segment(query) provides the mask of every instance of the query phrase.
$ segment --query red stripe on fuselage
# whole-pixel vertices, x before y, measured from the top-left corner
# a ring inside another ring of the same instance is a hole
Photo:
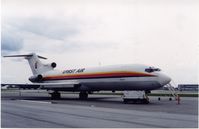
[[[77,79],[88,79],[103,78],[109,78],[124,77],[144,77],[148,76],[148,77],[152,76],[156,76],[155,75],[137,72],[108,72],[106,73],[92,73],[76,74],[68,74],[51,76],[47,76],[42,79],[45,80],[62,80]]]

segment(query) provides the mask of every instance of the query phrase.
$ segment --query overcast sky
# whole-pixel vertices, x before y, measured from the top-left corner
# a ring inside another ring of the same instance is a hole
[[[199,0],[108,0],[2,0],[2,14],[1,29],[2,27],[1,52],[2,55],[15,54],[25,54],[35,52],[42,56],[48,57],[49,62],[55,61],[60,69],[83,67],[99,66],[121,64],[141,64],[150,65],[161,68],[163,72],[170,76],[176,84],[183,83],[198,83],[199,67],[198,61],[199,49]],[[2,82],[28,82],[28,77],[32,74],[27,61],[19,59],[14,59],[2,58],[1,63],[1,68]]]

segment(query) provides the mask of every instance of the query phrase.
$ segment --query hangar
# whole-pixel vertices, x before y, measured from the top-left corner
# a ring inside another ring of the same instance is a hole
[[[181,91],[198,91],[198,87],[199,85],[197,84],[179,84],[178,86],[178,90]]]

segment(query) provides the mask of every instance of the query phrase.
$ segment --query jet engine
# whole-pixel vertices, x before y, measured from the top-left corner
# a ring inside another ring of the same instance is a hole
[[[33,76],[32,76],[28,79],[32,82],[38,82],[42,81],[43,77],[40,73],[39,75]]]
[[[54,68],[58,65],[54,62],[52,62],[51,65],[52,68]]]

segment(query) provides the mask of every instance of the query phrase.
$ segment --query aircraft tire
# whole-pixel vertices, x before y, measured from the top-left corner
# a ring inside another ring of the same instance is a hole
[[[88,93],[86,92],[80,92],[79,94],[79,98],[80,100],[84,100],[88,99]]]
[[[148,99],[144,99],[143,102],[145,104],[149,104],[149,100]]]
[[[61,98],[61,94],[60,93],[56,91],[56,92],[51,93],[51,99],[56,100]]]
[[[127,99],[123,99],[123,103],[126,104],[128,103],[128,100]]]

